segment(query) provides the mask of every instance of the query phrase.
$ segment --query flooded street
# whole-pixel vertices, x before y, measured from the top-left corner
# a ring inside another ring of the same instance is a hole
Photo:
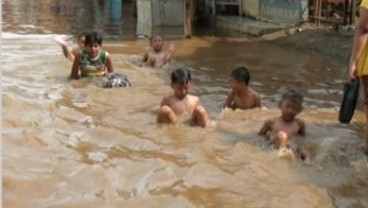
[[[2,86],[3,208],[45,207],[60,208],[168,207],[281,208],[290,207],[305,208],[316,207],[361,208],[368,207],[368,162],[361,150],[364,121],[364,114],[360,105],[350,125],[339,124],[337,118],[343,84],[346,80],[345,65],[334,59],[310,53],[305,53],[268,42],[261,42],[245,36],[231,36],[209,29],[198,28],[192,39],[184,39],[174,32],[167,35],[166,47],[172,42],[177,47],[173,66],[184,66],[190,69],[194,78],[193,94],[198,95],[216,126],[205,129],[179,124],[175,126],[160,126],[156,124],[157,109],[162,98],[172,92],[169,83],[170,69],[139,68],[135,63],[141,56],[148,43],[147,39],[137,39],[135,19],[131,13],[132,4],[128,3],[118,4],[121,12],[116,12],[115,0],[96,1],[84,0],[43,0],[2,0]],[[63,57],[61,48],[51,39],[56,35],[66,38],[70,44],[74,44],[72,36],[93,29],[105,32],[103,48],[111,53],[116,71],[127,74],[133,86],[129,88],[104,89],[97,86],[100,80],[83,79],[76,81],[67,80],[72,64]],[[299,116],[306,121],[307,135],[304,142],[314,150],[314,156],[310,163],[280,157],[264,138],[256,134],[266,119],[279,115],[278,102],[283,91],[288,88],[296,88],[302,92],[305,99],[303,112]],[[260,94],[264,108],[244,111],[221,110],[221,106],[230,89],[229,76],[232,69],[242,64],[250,69],[252,87]]]

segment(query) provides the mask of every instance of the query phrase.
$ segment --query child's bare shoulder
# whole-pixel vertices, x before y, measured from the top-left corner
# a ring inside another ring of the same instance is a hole
[[[170,105],[170,104],[174,99],[175,97],[173,95],[170,95],[163,97],[161,102],[161,106],[164,105]]]
[[[303,119],[300,118],[296,118],[294,119],[297,124],[302,127],[306,126],[305,125],[305,123]]]
[[[267,125],[271,126],[277,122],[279,122],[279,119],[281,118],[277,117],[272,117],[274,118],[270,118],[265,121],[265,125]]]
[[[259,93],[252,88],[250,88],[251,95],[254,97],[259,98],[260,98]]]
[[[187,95],[189,100],[192,101],[199,101],[199,97],[195,95]]]

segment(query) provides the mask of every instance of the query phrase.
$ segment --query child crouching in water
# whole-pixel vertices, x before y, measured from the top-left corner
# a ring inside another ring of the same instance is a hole
[[[261,107],[261,100],[259,94],[249,86],[250,77],[250,73],[246,67],[241,66],[241,67],[236,68],[232,71],[230,75],[231,83],[231,91],[228,96],[223,105],[224,108],[229,107],[233,109],[233,110],[238,109],[249,109],[257,107]]]
[[[102,35],[97,32],[93,32],[85,34],[85,49],[81,50],[81,52],[76,54],[71,71],[70,79],[79,79],[80,76],[85,77],[89,77],[104,76],[108,73],[114,72],[112,58],[108,52],[101,49],[102,45]]]
[[[301,94],[293,90],[289,90],[283,94],[280,102],[279,107],[281,111],[281,116],[267,120],[265,122],[259,132],[259,135],[267,135],[270,141],[276,148],[280,149],[289,147],[288,143],[291,138],[297,135],[303,136],[304,137],[306,133],[304,120],[296,117],[302,110],[302,106],[303,98]],[[305,150],[297,146],[294,150],[299,157],[303,160],[309,158],[309,153]]]
[[[151,37],[150,42],[150,47],[147,47],[145,52],[143,56],[143,61],[147,67],[160,67],[163,65],[172,61],[175,52],[175,48],[174,44],[170,44],[170,45],[167,51],[163,51],[164,44],[164,40],[162,36],[157,34]]]
[[[162,99],[157,119],[157,123],[168,123],[175,124],[179,119],[183,119],[188,120],[199,126],[204,127],[208,127],[210,122],[206,110],[200,103],[198,96],[190,95],[189,93],[192,83],[191,75],[190,71],[186,69],[179,68],[172,71],[171,76],[171,86],[174,92],[174,94],[166,97]]]
[[[71,49],[65,41],[59,37],[54,37],[54,41],[58,43],[61,47],[63,52],[64,57],[68,59],[69,61],[74,62],[74,61],[76,54],[79,54],[85,47],[85,33],[83,33],[79,35],[77,39],[77,46],[72,48]]]

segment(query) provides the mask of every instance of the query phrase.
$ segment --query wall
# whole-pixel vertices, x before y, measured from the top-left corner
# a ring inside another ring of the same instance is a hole
[[[259,0],[242,0],[242,9],[246,16],[250,17],[255,18],[258,16],[259,4]]]

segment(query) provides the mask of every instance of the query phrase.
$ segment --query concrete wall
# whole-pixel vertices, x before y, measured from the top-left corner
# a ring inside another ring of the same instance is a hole
[[[153,24],[152,11],[152,4],[151,0],[137,0],[137,23],[143,25],[147,25],[151,26]]]
[[[277,23],[291,25],[299,24],[301,22],[308,20],[308,0],[242,0],[243,13],[247,16],[257,19]]]
[[[257,18],[259,9],[259,0],[242,0],[242,9],[246,16],[254,18]]]
[[[183,4],[183,0],[137,0],[137,16],[139,24],[144,24],[156,26],[183,26],[184,24]]]

